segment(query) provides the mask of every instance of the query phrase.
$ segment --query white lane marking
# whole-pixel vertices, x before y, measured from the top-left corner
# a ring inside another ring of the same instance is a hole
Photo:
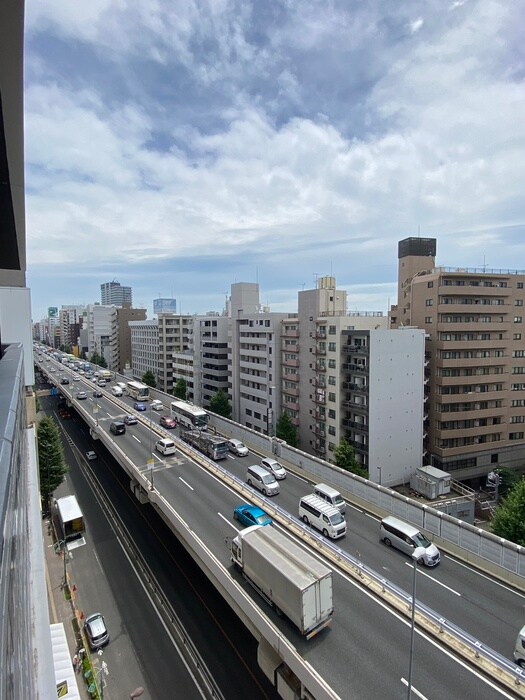
[[[411,693],[415,694],[416,695],[423,700],[428,700],[426,695],[425,697],[421,692],[420,692],[412,685],[411,689]],[[408,681],[404,678],[402,676],[401,680],[402,684],[403,684],[408,687]]]
[[[506,585],[478,571],[474,568],[467,565],[448,555],[444,556],[450,561],[469,570],[472,573],[484,578],[494,585],[497,585],[508,591],[517,595],[520,597],[524,598],[525,596],[521,593]]]
[[[231,456],[233,455],[228,454],[227,457],[229,459],[235,460],[235,457]]]
[[[194,488],[181,477],[179,477],[179,480],[187,487],[191,490],[194,491]]]
[[[239,531],[235,525],[230,522],[222,513],[218,512],[218,516],[222,519],[231,527],[237,532],[239,532]]]
[[[132,435],[133,439],[134,439],[141,444],[141,440],[138,437],[134,435]]]
[[[427,573],[418,568],[417,570],[418,574],[425,576],[431,580],[435,583],[443,587],[457,596],[461,597],[461,593],[453,589],[431,576]],[[405,562],[405,564],[411,568],[414,566],[409,562]]]
[[[372,514],[362,511],[365,516],[370,518],[374,520],[375,522],[379,523],[379,519],[375,516]],[[352,507],[354,506],[349,506]]]
[[[151,452],[152,456],[156,458],[159,462],[162,462],[163,461],[162,458],[158,457],[154,452]]]

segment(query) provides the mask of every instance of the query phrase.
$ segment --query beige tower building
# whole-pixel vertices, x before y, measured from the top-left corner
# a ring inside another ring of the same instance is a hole
[[[519,468],[525,464],[525,288],[525,271],[435,267],[436,239],[408,238],[399,243],[398,305],[391,310],[391,327],[414,326],[426,331],[426,462],[449,472],[457,479],[471,479],[484,476],[497,465]]]

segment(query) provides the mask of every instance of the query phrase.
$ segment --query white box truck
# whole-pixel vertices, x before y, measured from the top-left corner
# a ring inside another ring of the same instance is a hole
[[[55,501],[57,515],[62,531],[63,538],[67,542],[82,536],[85,531],[85,526],[82,512],[74,495],[64,497],[60,498]]]
[[[278,613],[283,612],[308,640],[325,627],[331,625],[333,614],[332,589],[332,574],[331,570],[274,527],[255,525],[240,531],[231,543],[231,560],[239,568],[246,579]]]

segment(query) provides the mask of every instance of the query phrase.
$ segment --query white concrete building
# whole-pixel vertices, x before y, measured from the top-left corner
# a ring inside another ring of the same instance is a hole
[[[133,321],[129,322],[129,326],[131,334],[131,369],[133,377],[140,380],[147,370],[152,372],[157,379],[159,372],[159,352],[158,319],[150,319],[152,320]]]

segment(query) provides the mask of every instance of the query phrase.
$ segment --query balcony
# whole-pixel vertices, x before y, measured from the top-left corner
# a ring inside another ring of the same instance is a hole
[[[369,352],[369,347],[365,345],[359,345],[347,344],[342,346],[342,350],[344,353],[359,354],[368,356]]]
[[[327,384],[326,381],[326,377],[323,375],[319,376],[317,376],[313,378],[313,384],[315,387],[322,388],[326,388]]]
[[[299,375],[297,374],[284,374],[282,378],[284,381],[299,382]]]
[[[281,390],[284,395],[295,396],[295,397],[299,396],[299,388],[297,387],[286,387]]]
[[[342,370],[349,372],[357,372],[361,374],[368,374],[368,369],[366,365],[357,364],[353,363],[343,363]]]
[[[315,371],[320,372],[326,372],[326,363],[322,361],[317,361],[315,364]]]
[[[291,330],[283,329],[282,336],[284,338],[299,338],[300,334],[299,330]]]
[[[323,424],[323,426],[318,425],[314,425],[313,429],[313,433],[317,436],[323,438],[327,437],[326,436],[326,428]]]
[[[283,359],[282,362],[283,366],[293,367],[298,368],[299,366],[299,359]]]
[[[325,392],[320,392],[316,391],[313,398],[315,404],[324,405],[326,404],[326,396]]]
[[[326,340],[327,336],[327,335],[326,331],[315,330],[312,334],[312,337],[316,339]]]
[[[326,354],[326,348],[323,344],[323,346],[316,345],[313,349],[313,353],[317,356],[325,356]]]

